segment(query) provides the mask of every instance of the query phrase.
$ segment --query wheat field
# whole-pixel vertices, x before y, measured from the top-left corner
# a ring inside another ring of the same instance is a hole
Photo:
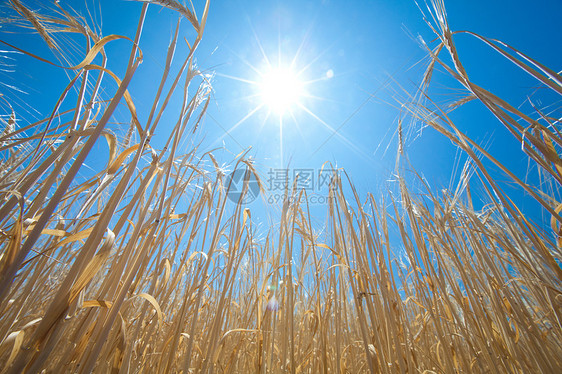
[[[214,156],[184,142],[199,128],[212,96],[211,83],[194,62],[205,28],[210,1],[191,9],[173,0],[139,1],[140,16],[135,35],[101,35],[97,28],[57,2],[48,14],[38,14],[19,0],[10,0],[10,22],[38,34],[59,59],[50,62],[19,46],[3,45],[26,55],[38,65],[53,63],[68,72],[65,91],[50,93],[58,102],[43,120],[28,122],[1,96],[0,157],[0,367],[3,373],[286,373],[562,373],[562,257],[560,185],[562,174],[560,119],[539,110],[528,114],[472,82],[463,67],[442,1],[433,0],[424,12],[436,39],[425,45],[429,63],[417,90],[408,93],[402,104],[403,118],[424,123],[450,140],[467,158],[457,189],[436,193],[410,170],[400,135],[397,158],[396,190],[360,197],[344,171],[333,175],[322,231],[300,196],[306,192],[293,187],[279,210],[278,223],[264,234],[255,225],[250,208],[228,202],[229,183]],[[185,54],[177,53],[179,24],[161,64],[165,67],[151,105],[137,108],[128,87],[143,59],[141,33],[148,9],[162,6],[176,11],[195,31]],[[541,184],[529,184],[456,126],[449,113],[474,100],[489,110],[521,145],[521,154],[541,171]],[[505,43],[464,31],[532,77],[555,96],[562,94],[562,76]],[[465,96],[450,107],[439,107],[429,90],[433,71],[439,67],[462,86]],[[551,220],[550,228],[534,224],[497,180],[497,170],[537,203]],[[120,62],[120,77],[107,66],[116,66],[106,48],[115,41],[127,46],[129,58]],[[82,165],[100,143],[108,150],[107,161],[84,174]],[[81,39],[83,52],[75,65],[64,51],[66,36]],[[243,153],[229,166],[261,179],[253,161]],[[162,124],[173,93],[183,96],[181,107],[174,107],[175,123]],[[111,122],[116,108],[126,108],[129,124],[117,129]],[[480,185],[487,203],[481,210],[474,207],[471,186]],[[162,147],[152,147],[151,138],[156,131],[166,131],[167,143]],[[406,120],[399,122],[398,134],[405,130]],[[391,249],[402,247],[403,257]],[[180,69],[168,69],[179,60]]]

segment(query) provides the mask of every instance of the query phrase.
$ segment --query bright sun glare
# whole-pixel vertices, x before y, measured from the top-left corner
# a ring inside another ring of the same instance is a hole
[[[279,115],[283,114],[292,108],[296,104],[298,104],[303,94],[303,83],[294,72],[289,69],[277,68],[279,69],[273,69],[268,72],[263,74],[261,81],[259,83],[259,90],[262,101],[271,111]]]

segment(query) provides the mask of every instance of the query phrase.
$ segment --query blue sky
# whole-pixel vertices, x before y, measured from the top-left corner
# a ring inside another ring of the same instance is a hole
[[[412,1],[366,1],[352,3],[341,1],[261,1],[213,2],[205,47],[198,56],[201,66],[215,66],[215,102],[206,120],[207,138],[212,145],[223,145],[214,141],[218,135],[228,149],[235,154],[252,145],[252,153],[263,170],[289,165],[291,169],[306,168],[318,169],[327,160],[346,170],[361,192],[378,192],[386,188],[393,174],[396,156],[398,104],[400,86],[414,93],[427,60],[423,60],[426,55],[415,38],[420,34],[428,43],[435,37],[423,20],[417,5]],[[531,7],[525,2],[450,2],[446,3],[452,30],[469,30],[504,41],[556,70],[560,71],[562,36],[557,25],[557,15],[562,14],[562,3],[554,1],[540,2]],[[293,62],[305,80],[319,80],[306,86],[312,98],[305,98],[303,104],[310,112],[295,107],[293,116],[283,116],[282,162],[278,118],[274,115],[267,116],[267,108],[263,108],[238,125],[259,103],[259,98],[244,98],[256,91],[252,85],[231,78],[258,80],[255,70],[263,69],[264,52],[273,65],[280,56],[283,63]],[[540,100],[541,94],[534,92],[538,84],[479,41],[467,35],[458,35],[456,39],[463,62],[473,80],[518,107],[529,96]],[[459,127],[491,150],[493,154],[523,177],[527,174],[527,161],[520,152],[520,147],[483,106],[474,101],[452,115]],[[426,129],[417,136],[417,127],[406,143],[410,161],[416,170],[426,177],[431,187],[438,191],[457,181],[452,177],[458,155],[450,142],[432,129]],[[449,104],[459,96],[453,91],[460,86],[437,72],[432,86],[436,99]],[[538,215],[535,204],[522,198],[521,203]],[[320,80],[329,71],[333,72],[333,78]]]
[[[387,187],[394,171],[397,141],[396,130],[400,112],[397,99],[404,98],[400,86],[414,94],[427,60],[415,37],[420,35],[429,43],[434,37],[414,1],[236,1],[216,0],[212,2],[203,41],[197,53],[197,65],[206,72],[213,75],[213,100],[195,142],[201,141],[201,152],[217,148],[214,154],[222,162],[227,162],[243,150],[252,147],[250,153],[266,179],[271,168],[314,169],[315,175],[326,160],[347,171],[363,195],[369,191],[376,194]],[[470,30],[508,43],[557,71],[562,70],[562,34],[559,28],[559,17],[562,13],[562,1],[523,2],[451,1],[446,3],[452,30]],[[527,96],[544,100],[535,89],[539,84],[469,35],[458,35],[456,39],[464,65],[475,82],[497,94],[516,106],[523,103]],[[151,5],[141,44],[146,58],[130,88],[139,109],[151,103],[151,95],[159,80],[166,49],[177,17],[172,13]],[[455,147],[433,130],[415,128],[406,142],[406,150],[413,167],[424,176],[434,190],[449,187],[457,158]],[[470,103],[452,115],[458,126],[478,141],[486,144],[500,160],[525,177],[527,166],[519,146],[479,103]],[[257,86],[246,81],[258,81],[266,66],[266,58],[274,65],[291,63],[303,81],[308,95],[280,119],[277,114],[268,114],[267,105],[256,111],[261,103]],[[58,93],[65,86],[60,73],[45,66],[44,74],[36,74],[36,62],[21,56],[17,60],[18,85],[30,93],[25,101],[45,116],[57,98],[40,96],[49,88]],[[94,19],[102,20],[103,35],[115,33],[133,36],[140,10],[138,2],[103,0],[100,6],[88,4]],[[437,72],[433,85],[433,92],[441,103],[454,102],[459,85]],[[38,55],[49,56],[48,50],[26,37],[3,34],[2,38],[37,51]],[[116,41],[107,52],[128,56],[130,46],[124,41]],[[84,2],[67,1],[85,15]],[[116,122],[128,120],[124,107],[115,117]],[[181,32],[189,39],[193,32],[185,21]],[[204,3],[194,0],[200,14]],[[42,117],[28,108],[28,116]],[[522,199],[533,210],[534,205]]]

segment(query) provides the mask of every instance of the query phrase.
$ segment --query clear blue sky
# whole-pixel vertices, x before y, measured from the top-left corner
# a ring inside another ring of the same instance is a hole
[[[225,146],[214,154],[225,163],[241,151],[251,146],[251,154],[266,179],[270,168],[313,169],[316,174],[326,160],[347,170],[361,193],[380,191],[392,176],[396,152],[397,102],[399,85],[413,93],[421,77],[423,65],[416,64],[426,56],[415,39],[419,34],[428,42],[435,37],[425,23],[414,1],[268,1],[216,0],[212,3],[203,41],[197,54],[197,62],[201,69],[215,74],[213,100],[198,136],[202,143],[202,151]],[[508,43],[557,71],[562,69],[562,36],[559,19],[562,14],[562,1],[488,1],[478,0],[469,2],[451,1],[446,3],[452,30],[470,30]],[[534,93],[538,83],[516,69],[480,42],[465,34],[456,38],[465,67],[476,82],[517,106]],[[258,80],[258,71],[263,72],[265,57],[273,62],[292,63],[306,83],[307,96],[301,100],[302,107],[293,107],[292,112],[284,115],[281,140],[279,115],[269,114],[267,107],[254,111],[260,104],[255,85],[246,82]],[[145,61],[130,88],[139,108],[149,104],[157,84],[176,16],[151,5],[141,45],[145,54]],[[459,127],[494,150],[494,155],[524,176],[528,166],[511,136],[478,103],[471,103],[453,116]],[[448,141],[431,129],[425,129],[417,138],[415,130],[407,141],[407,152],[416,170],[425,176],[434,190],[448,187],[455,163],[455,150]],[[48,89],[63,89],[59,73],[37,75],[27,57],[18,57],[17,83],[31,95],[25,100],[45,115],[56,100],[55,96],[40,97]],[[88,4],[95,19],[102,20],[102,33],[133,35],[141,6],[138,2],[103,0],[100,7]],[[456,84],[437,73],[434,83],[435,91],[442,103],[454,102]],[[49,56],[48,51],[20,36],[2,34],[3,39],[32,48],[38,48],[41,56]],[[108,51],[128,56],[129,44],[117,41]],[[61,0],[84,13],[84,2]],[[116,121],[126,121],[126,110],[116,113]],[[194,0],[200,14],[204,3]],[[183,32],[192,35],[185,21]],[[3,73],[2,79],[9,84],[11,78]]]

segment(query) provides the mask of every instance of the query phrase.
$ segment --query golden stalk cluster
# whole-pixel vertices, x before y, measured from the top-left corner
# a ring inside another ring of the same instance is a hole
[[[402,104],[410,117],[438,130],[462,150],[469,160],[457,189],[437,197],[427,185],[421,199],[399,175],[397,193],[361,200],[351,184],[337,174],[333,176],[324,230],[320,235],[300,190],[292,189],[279,214],[279,226],[261,234],[248,209],[227,199],[230,184],[212,154],[182,149],[182,141],[197,128],[210,100],[209,80],[194,65],[194,53],[201,40],[209,8],[208,0],[199,14],[174,1],[143,1],[136,34],[131,39],[115,35],[102,37],[81,19],[59,6],[52,15],[37,15],[18,0],[9,0],[23,26],[33,27],[55,52],[64,45],[55,38],[70,32],[85,39],[86,52],[80,62],[72,65],[65,56],[60,59],[71,79],[47,118],[20,127],[16,111],[7,114],[0,140],[0,367],[3,373],[67,372],[232,373],[451,373],[455,372],[562,373],[561,204],[555,199],[562,176],[560,120],[537,110],[533,118],[471,81],[460,60],[441,0],[434,0],[424,13],[438,39],[435,48],[427,46],[430,62],[419,91]],[[176,53],[180,22],[168,48],[160,85],[141,121],[128,87],[142,59],[140,39],[149,3],[174,9],[196,30],[178,69],[171,69]],[[477,99],[512,133],[547,182],[539,186],[529,185],[461,131],[452,120],[449,112]],[[557,94],[562,94],[561,75],[505,44],[467,31]],[[537,201],[552,218],[552,231],[536,227],[502,189],[490,170],[492,164]],[[427,89],[436,66],[440,66],[463,86],[467,95],[446,110],[434,103]],[[107,43],[130,43],[130,56],[121,79],[108,68]],[[79,172],[96,144],[107,142],[108,163],[86,177]],[[121,139],[108,126],[118,106],[127,107],[131,127]],[[482,185],[488,204],[479,212],[472,206],[471,183]],[[259,176],[252,163],[241,153],[232,167]],[[161,149],[151,147],[151,135],[165,130],[168,139]],[[164,110],[175,110],[176,123],[162,125]],[[182,95],[181,106],[169,106],[174,91]],[[13,46],[44,64],[52,62]],[[445,52],[451,63],[439,56]],[[401,143],[399,158],[404,159]]]

